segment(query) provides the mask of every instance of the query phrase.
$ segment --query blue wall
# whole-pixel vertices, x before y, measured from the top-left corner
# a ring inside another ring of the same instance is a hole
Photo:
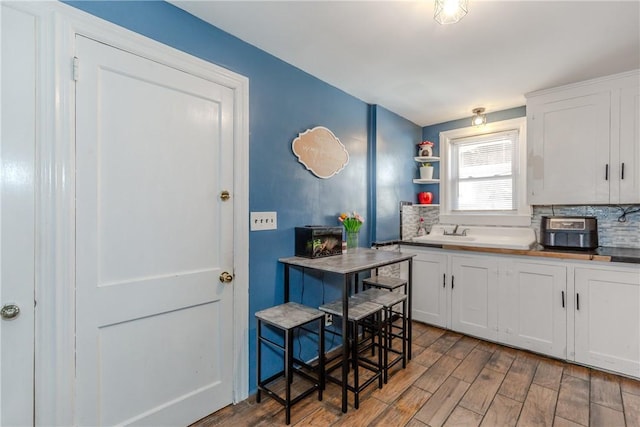
[[[278,211],[278,230],[250,233],[249,241],[250,391],[255,391],[255,312],[283,301],[283,270],[277,259],[294,253],[294,227],[307,224],[325,224],[338,225],[337,217],[340,212],[353,210],[369,215],[368,226],[361,229],[360,245],[368,245],[376,233],[382,238],[398,237],[397,202],[413,194],[409,171],[381,182],[379,200],[370,200],[370,194],[376,193],[375,174],[370,165],[376,156],[369,146],[375,147],[376,138],[370,134],[378,127],[378,121],[371,122],[370,113],[377,109],[226,33],[165,2],[149,1],[131,2],[73,1],[68,4],[143,35],[248,77],[250,82],[250,211]],[[298,133],[315,126],[324,126],[332,130],[346,147],[350,155],[350,163],[341,173],[327,180],[318,179],[298,163],[291,150],[291,143]],[[420,127],[380,108],[379,142],[382,149],[382,171],[378,175],[386,175],[389,169],[396,166],[406,169],[421,132]],[[292,282],[300,284],[292,290],[292,299],[314,306],[339,296],[339,277],[309,274],[304,277],[292,274]],[[265,375],[276,368],[278,360],[273,356],[267,356]],[[377,227],[375,215],[380,211],[381,221]],[[312,357],[312,353],[302,354],[303,358]]]
[[[439,133],[445,131],[467,127],[471,126],[471,115],[469,117],[424,127],[422,133],[423,140],[427,140],[435,142],[434,153],[439,153]],[[526,116],[526,109],[525,105],[520,107],[513,108],[487,114],[487,123],[501,121]]]
[[[460,119],[424,127],[422,133],[422,140],[427,140],[434,143],[434,156],[440,156],[439,137],[440,132],[449,131],[449,130],[463,128],[471,126],[471,115],[468,118]],[[496,122],[526,116],[526,107],[522,106],[514,108],[495,112],[487,114],[487,123]],[[423,188],[417,191],[430,191],[434,193],[434,203],[440,203],[440,197],[439,186],[435,185],[424,186]],[[440,164],[434,163],[434,177],[440,177]]]
[[[379,242],[400,239],[399,201],[409,201],[416,202],[416,187],[411,181],[417,174],[417,164],[414,160],[417,150],[417,145],[421,140],[421,129],[405,119],[381,107],[377,107],[376,147],[375,151],[376,217],[374,240]]]

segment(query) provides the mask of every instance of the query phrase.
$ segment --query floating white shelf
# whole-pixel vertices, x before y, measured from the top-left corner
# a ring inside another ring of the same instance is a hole
[[[436,184],[440,182],[440,180],[438,179],[413,179],[413,183],[416,184]]]
[[[415,204],[412,206],[429,207],[438,207],[441,205],[437,204]]]
[[[420,156],[421,157],[414,157],[414,160],[417,162],[438,162],[440,161],[440,157],[436,157],[432,156],[428,157],[424,157]]]

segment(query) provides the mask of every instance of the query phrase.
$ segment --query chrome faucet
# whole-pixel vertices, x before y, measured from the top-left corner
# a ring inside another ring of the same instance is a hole
[[[454,225],[453,231],[449,232],[445,230],[444,233],[444,235],[455,236],[466,236],[467,234],[468,229],[463,229],[460,234],[457,232],[459,227],[459,225]]]
[[[460,225],[454,225],[453,231],[449,232],[445,229],[444,234],[445,235],[455,235],[457,234],[457,230],[459,226]]]

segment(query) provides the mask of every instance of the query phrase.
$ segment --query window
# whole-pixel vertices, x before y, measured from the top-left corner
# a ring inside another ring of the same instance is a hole
[[[473,225],[530,225],[530,207],[524,203],[526,195],[525,154],[526,131],[525,127],[526,119],[522,118],[489,124],[481,128],[471,127],[441,133],[440,140],[443,157],[441,179],[442,189],[440,222],[451,223]]]
[[[514,184],[516,180],[514,176],[514,155],[518,137],[517,132],[512,131],[457,139],[450,142],[452,158],[451,182],[453,195],[452,206],[452,211],[511,211],[515,209]]]

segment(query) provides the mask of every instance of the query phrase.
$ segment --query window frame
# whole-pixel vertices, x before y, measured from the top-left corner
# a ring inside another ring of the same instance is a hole
[[[440,213],[440,223],[449,224],[482,225],[511,226],[531,226],[531,206],[527,204],[526,179],[526,157],[527,151],[526,136],[526,117],[512,119],[490,123],[480,127],[473,126],[440,132],[441,173],[440,192],[441,196]],[[452,209],[455,187],[452,183],[452,175],[454,159],[452,153],[452,141],[459,139],[498,133],[509,131],[518,131],[518,142],[514,147],[516,161],[513,166],[514,187],[517,191],[512,195],[516,200],[516,205],[514,211],[472,211],[466,212],[456,211]]]

